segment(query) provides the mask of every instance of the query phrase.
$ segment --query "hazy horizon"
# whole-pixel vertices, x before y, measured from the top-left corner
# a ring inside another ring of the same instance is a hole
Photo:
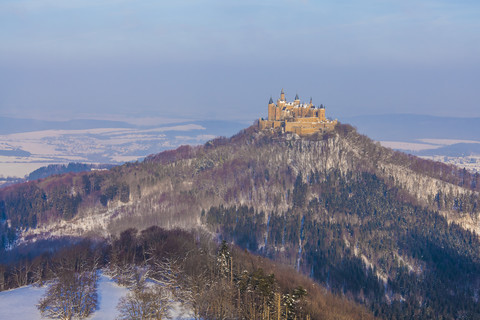
[[[329,116],[338,118],[366,114],[406,113],[447,116],[480,117],[479,99],[480,41],[479,26],[480,3],[470,1],[421,1],[406,1],[399,3],[381,0],[332,2],[293,1],[207,1],[200,3],[188,0],[171,3],[148,1],[110,1],[6,0],[0,6],[0,116],[63,119],[116,116],[127,118],[165,118],[212,119],[248,121],[266,115],[266,104],[271,95],[276,100],[282,87],[290,100],[298,93],[303,102],[313,97],[314,104],[326,104]]]
[[[66,121],[74,119],[92,119],[125,122],[127,127],[142,126],[162,127],[172,123],[220,120],[217,124],[207,123],[204,132],[182,132],[164,137],[153,136],[154,142],[137,143],[136,139],[150,139],[150,133],[124,131],[128,148],[105,143],[120,143],[114,134],[111,139],[87,131],[98,124],[81,127],[78,123],[61,125],[50,122],[16,121],[2,118],[3,131],[0,161],[5,168],[5,177],[15,171],[9,167],[15,165],[25,172],[30,169],[26,164],[36,160],[36,165],[72,161],[98,161],[120,155],[128,160],[185,143],[202,143],[211,135],[231,135],[239,122],[246,126],[267,113],[267,102],[271,96],[275,101],[283,88],[289,101],[297,94],[303,102],[312,98],[315,105],[325,104],[327,116],[342,121],[367,115],[406,114],[470,118],[460,132],[476,126],[475,119],[480,117],[480,78],[480,18],[480,2],[462,0],[453,3],[445,0],[407,1],[400,2],[380,0],[355,1],[263,0],[204,1],[182,0],[173,2],[120,0],[5,0],[0,2],[0,117],[54,121]],[[412,131],[412,124],[384,124],[369,132],[364,125],[372,120],[365,116],[361,122],[356,120],[351,123],[379,138],[385,130],[398,135]],[[445,134],[423,135],[414,138],[471,138],[476,131],[471,129],[468,135],[455,137]],[[81,135],[75,132],[45,133],[38,130],[55,129],[87,129]],[[34,132],[23,140],[9,133],[23,131]],[[74,139],[86,151],[69,150]],[[14,153],[33,155],[24,159]],[[124,124],[108,124],[117,128]]]

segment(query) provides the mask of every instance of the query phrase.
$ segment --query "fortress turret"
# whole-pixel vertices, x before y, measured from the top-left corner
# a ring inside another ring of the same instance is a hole
[[[294,104],[296,106],[300,105],[300,100],[298,94],[298,92],[295,97]]]
[[[271,96],[268,105],[268,120],[275,120],[275,115],[276,107],[273,101],[272,97]]]

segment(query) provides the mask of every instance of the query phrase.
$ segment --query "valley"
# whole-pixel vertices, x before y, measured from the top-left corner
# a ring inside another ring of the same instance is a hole
[[[38,168],[52,164],[84,163],[93,164],[113,164],[118,165],[127,162],[135,162],[153,153],[187,144],[191,145],[202,144],[220,135],[230,135],[239,130],[243,125],[239,123],[224,121],[203,121],[160,124],[156,126],[143,124],[137,125],[133,118],[132,123],[124,122],[102,121],[52,122],[37,121],[32,124],[30,119],[15,119],[17,126],[13,127],[5,125],[0,134],[0,178],[14,177],[21,178]],[[0,117],[0,124],[7,124],[11,119]],[[45,130],[46,125],[53,129]]]

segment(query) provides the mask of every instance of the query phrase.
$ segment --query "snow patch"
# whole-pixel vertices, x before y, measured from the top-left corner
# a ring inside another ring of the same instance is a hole
[[[40,299],[46,291],[48,287],[37,287],[31,285],[7,291],[0,292],[0,319],[17,320],[41,320],[42,318],[40,313],[36,306]],[[98,290],[99,302],[99,309],[88,319],[95,320],[114,320],[118,314],[116,308],[119,299],[127,294],[128,290],[126,288],[119,286],[110,278],[104,275],[100,275]]]
[[[36,306],[38,302],[47,290],[47,286],[39,287],[31,285],[6,291],[0,292],[0,319],[17,320],[42,320],[41,314]],[[118,312],[116,308],[120,298],[126,296],[129,290],[125,287],[120,286],[114,282],[108,275],[101,274],[99,279],[98,292],[99,302],[98,309],[87,319],[92,320],[113,320],[118,316]],[[174,303],[174,307],[171,311],[172,318],[177,319],[185,319],[184,316],[191,317],[191,313],[184,309],[180,303]]]

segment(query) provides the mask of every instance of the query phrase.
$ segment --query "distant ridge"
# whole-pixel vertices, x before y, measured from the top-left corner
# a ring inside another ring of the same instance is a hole
[[[341,121],[350,123],[356,127],[360,133],[365,134],[371,138],[378,141],[386,140],[409,141],[424,138],[435,138],[440,139],[444,138],[478,140],[480,139],[480,118],[465,118],[443,117],[426,115],[404,114],[387,114],[383,115],[366,115],[350,117],[343,117]]]
[[[480,155],[480,143],[457,143],[452,145],[441,147],[436,149],[428,150],[424,150],[413,153],[420,156],[443,156],[452,157],[463,156],[461,157],[476,155]]]
[[[0,134],[10,134],[15,133],[36,131],[45,130],[78,130],[83,129],[106,128],[133,128],[135,126],[126,122],[119,121],[103,120],[79,119],[64,121],[54,121],[4,117],[0,117]]]
[[[214,132],[218,135],[231,135],[245,127],[246,124],[239,121],[217,120],[197,120],[168,122],[160,125],[137,125],[124,121],[85,119],[77,119],[62,121],[39,120],[35,119],[20,118],[4,117],[0,116],[0,134],[3,135],[16,133],[49,130],[79,130],[105,128],[141,128],[168,127],[177,125],[194,124],[198,124],[204,126],[209,131]]]

